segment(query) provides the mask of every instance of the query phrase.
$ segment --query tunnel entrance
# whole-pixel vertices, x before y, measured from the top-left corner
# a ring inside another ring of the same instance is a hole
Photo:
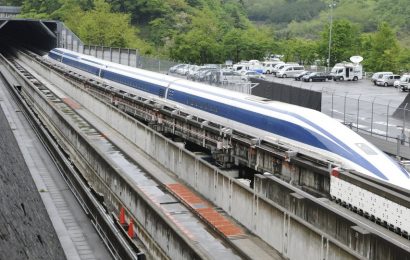
[[[47,21],[31,19],[8,19],[4,18],[0,20],[0,42],[3,44],[12,44],[14,47],[23,46],[37,52],[46,52],[59,45],[59,33],[61,26],[61,22],[57,21]]]

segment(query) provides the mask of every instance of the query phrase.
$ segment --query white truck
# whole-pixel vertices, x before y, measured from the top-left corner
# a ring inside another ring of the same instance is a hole
[[[361,64],[360,63],[363,59],[362,57],[358,56],[354,56],[349,59],[353,62],[349,62],[337,63],[332,69],[330,75],[334,81],[341,80],[339,81],[348,80],[355,81],[359,80],[363,78],[363,69]]]
[[[255,60],[251,60],[249,61],[242,61],[238,63],[233,65],[233,70],[239,72],[249,71],[254,71],[260,74],[264,73],[263,72],[263,67],[261,63],[259,61]]]

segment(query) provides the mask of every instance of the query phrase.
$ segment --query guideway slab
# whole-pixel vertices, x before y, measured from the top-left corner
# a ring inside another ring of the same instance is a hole
[[[122,150],[125,154],[133,159],[140,167],[146,171],[156,179],[162,183],[165,189],[169,185],[179,183],[178,178],[173,175],[173,173],[165,169],[154,160],[116,131],[89,111],[82,107],[75,111],[86,120],[101,133],[104,133],[104,138],[106,138]],[[242,250],[251,259],[284,259],[276,250],[266,245],[261,239],[250,234],[228,237],[232,243]],[[196,237],[196,239],[204,236],[199,232],[195,231],[193,223],[181,227],[181,223],[185,223],[188,219],[182,214],[177,214],[170,212],[167,215],[174,221],[175,221],[185,234],[192,238]],[[222,248],[215,248],[212,253],[215,259],[218,259],[218,251]],[[200,242],[197,240],[193,239],[194,241]]]

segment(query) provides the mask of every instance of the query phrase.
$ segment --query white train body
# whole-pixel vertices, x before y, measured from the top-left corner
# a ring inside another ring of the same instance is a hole
[[[177,108],[186,113],[195,115],[204,119],[259,138],[264,141],[274,143],[281,142],[302,153],[315,154],[339,164],[343,168],[347,170],[354,170],[366,175],[406,189],[410,191],[410,175],[403,167],[373,145],[342,124],[318,111],[276,101],[271,101],[249,95],[231,91],[162,74],[121,65],[63,49],[54,49],[50,52],[49,57],[65,64],[90,73],[105,80],[127,92],[153,99]]]

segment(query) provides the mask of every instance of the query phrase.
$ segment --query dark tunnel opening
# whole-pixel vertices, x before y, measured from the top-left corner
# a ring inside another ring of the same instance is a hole
[[[9,45],[13,47],[24,47],[29,49],[40,54],[42,52],[47,52],[53,48],[57,47],[58,43],[58,21],[46,21],[26,19],[4,19],[0,21],[0,43],[5,45]]]

